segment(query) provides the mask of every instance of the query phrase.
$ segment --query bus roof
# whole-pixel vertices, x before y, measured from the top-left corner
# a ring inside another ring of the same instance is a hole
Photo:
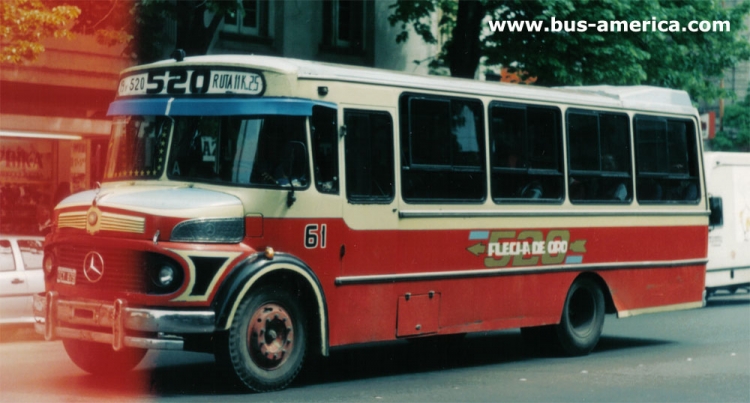
[[[750,153],[746,152],[728,152],[706,151],[704,153],[705,165],[707,169],[723,165],[735,165],[750,166]]]
[[[189,57],[180,62],[170,59],[126,69],[123,73],[127,73],[137,70],[162,67],[173,65],[215,65],[257,68],[295,76],[300,79],[349,82],[399,87],[411,90],[435,90],[471,95],[493,96],[528,101],[553,102],[585,106],[595,105],[602,107],[627,109],[639,111],[694,115],[698,112],[693,106],[688,93],[684,91],[650,86],[610,86],[606,85],[594,86],[543,87],[438,76],[425,76],[374,68],[344,65],[268,56],[244,55],[209,55]]]

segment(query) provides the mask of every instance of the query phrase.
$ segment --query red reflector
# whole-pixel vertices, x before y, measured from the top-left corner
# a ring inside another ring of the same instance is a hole
[[[263,237],[263,216],[259,214],[248,214],[245,219],[245,226],[246,236],[251,237]]]

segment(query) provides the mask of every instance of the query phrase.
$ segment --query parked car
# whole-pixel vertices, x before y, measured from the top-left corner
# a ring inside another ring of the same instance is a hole
[[[43,237],[27,236],[0,235],[0,325],[4,328],[13,327],[21,325],[33,325],[34,321],[32,305],[33,295],[45,291],[43,265]]]

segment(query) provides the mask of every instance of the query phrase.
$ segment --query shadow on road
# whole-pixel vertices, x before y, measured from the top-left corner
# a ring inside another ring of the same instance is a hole
[[[326,359],[307,361],[305,370],[291,387],[340,382],[405,374],[446,370],[525,361],[545,358],[525,345],[518,330],[512,330],[462,337],[430,338],[374,344],[334,349]],[[162,397],[173,396],[196,396],[240,394],[246,391],[238,385],[232,384],[228,377],[222,375],[213,361],[206,360],[198,363],[170,364],[158,364],[155,369],[134,371],[127,375],[113,379],[91,376],[72,376],[59,379],[61,389],[77,388],[84,395],[121,396],[157,395]],[[593,354],[610,351],[667,344],[667,341],[621,337],[603,336]]]
[[[524,342],[519,331],[514,330],[471,335],[461,339],[447,339],[433,338],[352,348],[344,348],[332,352],[331,356],[317,364],[317,369],[305,372],[297,385],[346,381],[403,374],[436,371],[543,359],[568,357],[550,357],[549,353],[536,351]],[[609,337],[603,336],[593,353],[666,344],[667,341],[621,337]]]
[[[664,345],[674,343],[671,341],[652,339],[646,339],[627,337],[602,336],[592,354],[609,351],[622,350],[630,348],[635,348]]]
[[[750,293],[746,291],[740,290],[735,293],[731,294],[725,291],[720,291],[707,299],[706,304],[706,308],[735,306],[743,306],[750,305]]]
[[[462,338],[458,337],[448,337],[428,338],[335,349],[328,358],[315,363],[314,367],[302,374],[299,384],[336,382],[412,373],[426,372],[520,361],[533,358],[526,353],[520,334],[516,331],[494,333],[487,335],[473,335]]]

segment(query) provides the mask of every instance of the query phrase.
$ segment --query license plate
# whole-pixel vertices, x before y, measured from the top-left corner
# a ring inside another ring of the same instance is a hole
[[[64,268],[60,267],[58,269],[57,282],[64,284],[75,285],[76,275],[76,270],[74,269]]]

